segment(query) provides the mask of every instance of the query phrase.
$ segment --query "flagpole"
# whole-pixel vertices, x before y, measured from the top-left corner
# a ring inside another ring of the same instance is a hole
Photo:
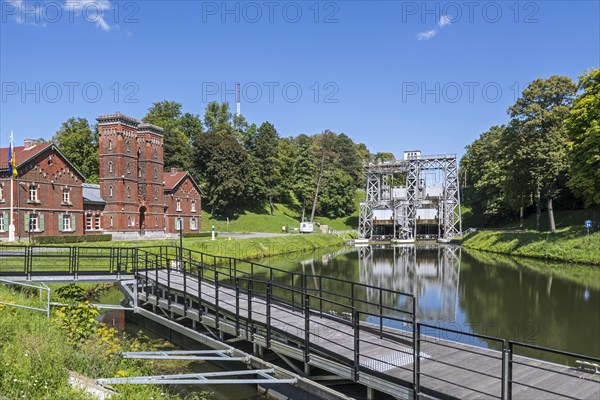
[[[11,178],[10,202],[10,218],[9,233],[9,237],[8,242],[15,242],[15,237],[14,214],[14,175],[11,168],[10,172]],[[14,153],[13,136],[13,131],[11,131],[10,140],[10,145],[12,160],[15,157]]]

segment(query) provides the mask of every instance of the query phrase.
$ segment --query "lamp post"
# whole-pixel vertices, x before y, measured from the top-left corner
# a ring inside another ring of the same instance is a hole
[[[179,237],[180,241],[179,252],[179,265],[180,269],[182,267],[183,259],[183,218],[179,216]]]

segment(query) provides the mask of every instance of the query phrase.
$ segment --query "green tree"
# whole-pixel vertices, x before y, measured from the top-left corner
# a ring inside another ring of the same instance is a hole
[[[318,206],[319,214],[324,215],[330,218],[339,218],[350,214],[355,211],[355,198],[356,188],[354,180],[349,174],[340,169],[336,169],[329,172],[324,180],[325,184],[323,186],[322,193],[319,198]]]
[[[503,166],[505,162],[502,141],[504,133],[507,128],[503,126],[495,126],[483,133],[470,145],[466,146],[466,153],[461,160],[461,171],[465,182],[471,190],[468,197],[468,201],[474,215],[480,215],[492,220],[500,216],[506,215],[506,206],[505,185],[506,175]]]
[[[156,125],[164,129],[164,169],[168,170],[173,167],[183,170],[189,170],[192,165],[191,159],[192,155],[191,138],[201,130],[201,122],[198,117],[192,114],[188,114],[182,115],[182,104],[172,101],[163,100],[152,105],[142,120],[144,122]]]
[[[341,169],[352,178],[355,187],[362,187],[363,183],[363,176],[362,172],[363,162],[359,153],[357,145],[354,143],[352,139],[343,133],[340,133],[335,140],[335,149],[338,155],[337,159],[338,163],[337,167]]]
[[[248,196],[247,191],[247,177],[250,171],[250,167],[247,153],[236,138],[232,135],[225,135],[213,132],[198,135],[194,147],[194,167],[197,173],[206,184],[205,193],[207,200],[205,204],[211,209],[211,213],[219,215],[232,215],[241,210],[247,205]]]
[[[61,127],[54,136],[52,140],[60,150],[81,172],[85,176],[87,181],[93,183],[97,183],[99,178],[98,139],[98,134],[96,129],[92,129],[86,118],[69,118]]]
[[[558,194],[566,179],[567,165],[567,136],[564,121],[568,115],[577,88],[570,78],[561,76],[552,76],[547,79],[536,79],[524,89],[521,96],[509,110],[509,114],[511,118],[511,128],[509,132],[513,133],[513,139],[518,139],[522,146],[521,151],[529,160],[529,181],[534,194],[537,207],[537,214],[536,225],[539,231],[541,210],[541,196],[546,195],[550,229],[553,233],[555,229],[553,210],[553,200]]]
[[[262,189],[262,195],[265,196],[269,204],[271,215],[274,215],[274,209],[273,198],[277,196],[281,190],[281,172],[280,162],[278,155],[279,136],[274,126],[268,122],[264,122],[257,130],[252,129],[252,134],[247,136],[246,147],[253,162],[254,167],[257,172],[257,179]],[[260,200],[264,201],[266,199],[262,198]]]
[[[337,136],[334,132],[326,129],[323,133],[316,135],[313,141],[313,150],[317,164],[316,186],[313,197],[313,202],[310,221],[314,221],[315,214],[317,209],[319,194],[324,177],[329,173],[331,173],[332,168],[338,164],[339,160],[339,154],[336,150]]]
[[[315,192],[317,167],[314,155],[312,151],[312,145],[313,139],[305,134],[301,134],[293,140],[296,150],[296,155],[293,166],[293,171],[292,175],[293,179],[291,183],[292,189],[301,206],[302,216],[303,221],[305,218],[306,207],[312,199]]]
[[[582,92],[576,99],[566,122],[569,138],[570,158],[570,177],[568,185],[576,195],[582,196],[587,206],[595,207],[595,215],[600,204],[600,68],[583,74],[580,78],[579,86]],[[596,216],[596,224],[598,224]]]

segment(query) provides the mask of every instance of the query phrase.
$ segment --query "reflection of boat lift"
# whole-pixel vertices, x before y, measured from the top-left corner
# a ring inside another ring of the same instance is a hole
[[[433,311],[437,314],[430,319],[436,319],[441,316],[450,317],[457,315],[458,307],[458,295],[460,268],[461,250],[459,246],[423,246],[407,245],[386,247],[392,251],[392,261],[389,256],[380,259],[376,257],[373,246],[358,248],[358,252],[360,276],[361,282],[377,287],[381,287],[411,293],[418,297],[424,294],[427,288],[438,291],[441,309],[437,310],[421,310],[429,313]],[[435,251],[437,256],[435,261],[418,259],[417,254],[424,251]],[[367,292],[367,297],[378,296],[378,291],[373,289],[372,293]]]

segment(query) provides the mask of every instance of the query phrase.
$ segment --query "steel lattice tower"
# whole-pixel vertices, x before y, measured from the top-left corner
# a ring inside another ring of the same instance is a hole
[[[382,235],[395,240],[417,240],[418,210],[435,210],[438,229],[437,238],[448,240],[462,235],[459,187],[458,180],[458,166],[456,155],[439,155],[421,156],[419,151],[411,152],[402,160],[386,160],[364,166],[364,171],[366,178],[366,200],[360,204],[359,225],[360,238],[373,239],[375,234],[375,226],[379,223],[384,223],[391,227],[388,234]],[[425,173],[437,173],[442,179],[440,193],[426,198]],[[400,174],[405,176],[405,183],[401,186],[392,186],[395,176]],[[389,220],[378,220],[375,209],[379,211],[379,215],[389,216]]]

